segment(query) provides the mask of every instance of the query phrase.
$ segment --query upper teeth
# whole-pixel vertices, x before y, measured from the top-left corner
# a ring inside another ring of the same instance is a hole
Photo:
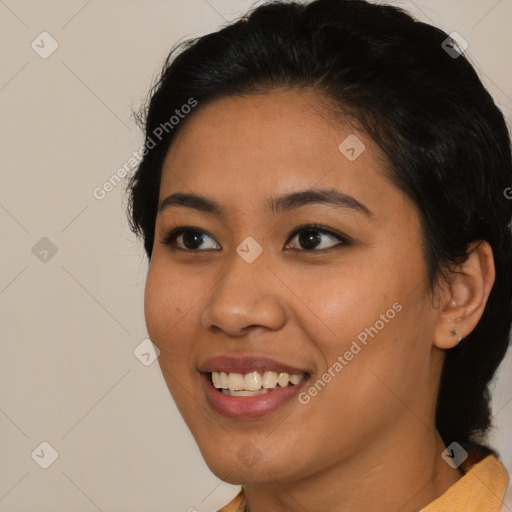
[[[242,390],[253,391],[259,390],[263,387],[265,389],[275,388],[278,383],[280,387],[286,387],[290,381],[293,385],[297,384],[304,378],[305,374],[289,374],[285,372],[280,373],[271,371],[264,372],[263,375],[256,371],[244,375],[240,373],[234,373],[218,372],[214,371],[212,374],[212,380],[215,387],[221,389],[228,389],[234,391]]]

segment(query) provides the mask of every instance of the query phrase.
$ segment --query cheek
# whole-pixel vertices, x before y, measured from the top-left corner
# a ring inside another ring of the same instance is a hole
[[[184,386],[190,389],[192,344],[190,342],[191,321],[187,314],[190,308],[189,303],[194,304],[194,298],[190,287],[183,282],[183,278],[176,274],[172,268],[161,264],[156,257],[151,262],[146,281],[144,297],[144,308],[147,331],[151,340],[160,350],[158,361],[168,388],[179,410],[184,417],[188,417],[191,412],[187,412],[190,406],[188,393],[183,393]]]
[[[163,309],[162,304],[165,304],[167,299],[164,287],[159,286],[159,273],[152,260],[149,268],[145,286],[144,297],[144,312],[147,330],[151,340],[158,345],[159,335],[162,329],[163,319]]]
[[[393,422],[410,404],[412,409],[423,408],[416,401],[425,401],[426,385],[429,381],[430,343],[433,321],[432,311],[429,305],[429,298],[421,287],[411,294],[407,280],[395,279],[392,288],[383,287],[384,281],[377,283],[374,291],[366,287],[346,290],[343,304],[337,302],[333,290],[326,290],[324,300],[328,301],[332,293],[333,311],[339,303],[341,307],[330,316],[325,316],[324,320],[335,334],[317,339],[325,361],[324,376],[329,382],[320,394],[319,407],[329,414],[323,418],[327,424],[329,415],[345,422],[346,433],[358,437],[357,425],[363,423],[370,433],[384,423]]]
[[[192,301],[190,287],[185,285],[180,278],[172,269],[167,269],[155,260],[151,261],[146,281],[144,297],[144,311],[147,330],[150,338],[161,351],[173,351],[177,342],[175,335],[188,310],[187,304]]]
[[[344,265],[337,265],[328,273],[323,270],[305,277],[294,276],[290,286],[306,305],[296,310],[294,316],[302,321],[301,328],[307,331],[323,362],[322,372],[329,370],[338,377],[331,379],[337,383],[329,387],[333,390],[340,386],[332,398],[356,386],[357,390],[345,398],[348,405],[356,397],[354,408],[362,401],[379,396],[378,389],[367,389],[370,381],[385,394],[389,392],[368,369],[373,369],[392,386],[402,386],[428,358],[428,339],[432,326],[432,316],[428,299],[421,284],[425,273],[420,251],[410,251],[407,259],[392,251],[381,251],[377,254],[344,260]],[[319,331],[312,328],[319,325]]]
[[[405,285],[400,280],[400,272],[396,271],[392,272],[390,268],[393,264],[392,260],[384,258],[381,252],[380,257],[366,257],[354,252],[354,255],[340,260],[327,269],[323,268],[288,276],[288,283],[296,296],[300,298],[303,304],[295,313],[297,318],[303,318],[302,328],[307,330],[307,317],[312,321],[308,325],[318,324],[326,334],[333,348],[343,345],[346,340],[353,338],[380,319],[380,315],[391,309],[388,315],[394,317],[393,304],[403,298]],[[315,340],[316,336],[311,335],[311,339]]]

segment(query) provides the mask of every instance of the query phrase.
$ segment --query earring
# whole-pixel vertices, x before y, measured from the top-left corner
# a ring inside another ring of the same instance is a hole
[[[459,344],[461,340],[462,342],[462,337],[459,336],[459,334],[458,330],[452,330],[451,333],[452,336],[458,337],[458,341],[457,341]]]

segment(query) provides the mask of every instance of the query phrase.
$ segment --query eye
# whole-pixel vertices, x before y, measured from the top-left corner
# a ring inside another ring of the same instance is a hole
[[[337,234],[326,228],[318,225],[309,224],[297,228],[288,240],[286,247],[296,250],[303,250],[311,252],[317,252],[325,249],[329,249],[337,245],[345,245],[349,243],[347,238],[341,234]],[[213,237],[201,229],[191,226],[182,226],[171,230],[161,241],[162,244],[170,246],[174,249],[186,251],[195,252],[210,250],[218,250],[222,247],[217,243]],[[299,247],[289,246],[296,237]]]
[[[301,247],[290,247],[293,249],[304,250],[312,252],[318,250],[329,249],[337,245],[344,245],[348,244],[347,238],[339,234],[337,234],[321,226],[310,224],[297,228],[288,240],[297,239],[298,243]]]
[[[186,226],[188,227],[179,227],[170,231],[160,243],[173,247],[175,249],[188,251],[209,250],[217,250],[221,248],[219,244],[209,235],[204,231],[198,228]],[[208,239],[209,241],[205,246],[201,247]]]

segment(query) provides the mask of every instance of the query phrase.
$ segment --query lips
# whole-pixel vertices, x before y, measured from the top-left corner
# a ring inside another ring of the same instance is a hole
[[[226,417],[236,419],[252,419],[264,416],[272,413],[291,401],[300,391],[305,384],[310,374],[306,369],[262,357],[248,356],[233,357],[227,356],[219,356],[206,360],[200,367],[201,375],[206,399],[210,406],[218,413]],[[217,375],[221,373],[230,374],[252,375],[255,371],[261,374],[273,372],[283,375],[285,374],[303,377],[295,385],[290,381],[286,387],[281,387],[279,384],[270,389],[263,389],[258,393],[237,392],[219,389],[212,383],[212,372]]]
[[[286,363],[282,363],[265,357],[249,356],[231,357],[233,356],[217,356],[206,361],[200,365],[199,370],[204,373],[220,372],[245,374],[256,371],[263,373],[266,371],[271,371],[280,373],[297,374],[306,374],[311,373],[306,369],[292,366]]]

